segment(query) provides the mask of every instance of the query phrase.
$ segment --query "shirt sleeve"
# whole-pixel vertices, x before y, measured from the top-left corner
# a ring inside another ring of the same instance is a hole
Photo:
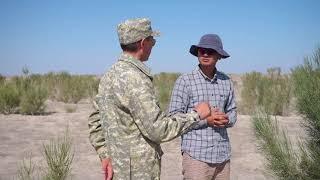
[[[183,133],[197,124],[196,120],[199,120],[199,116],[196,112],[184,113],[177,113],[172,116],[166,116],[161,110],[158,102],[156,98],[154,87],[152,82],[142,81],[137,78],[134,82],[130,83],[134,87],[128,87],[129,96],[129,109],[132,115],[134,120],[142,134],[149,139],[154,142],[159,143],[169,141],[179,136]]]
[[[88,121],[89,131],[89,140],[92,146],[93,146],[100,158],[101,159],[108,157],[107,150],[105,146],[105,136],[104,138],[103,130],[101,126],[101,122],[100,113],[94,101],[94,105],[95,111],[89,115]]]
[[[226,127],[229,128],[229,127],[233,127],[237,120],[237,111],[235,100],[234,89],[232,84],[231,83],[231,88],[228,99],[226,106],[226,107],[225,111],[228,116],[229,120],[229,122]]]
[[[186,82],[183,78],[183,76],[180,76],[176,81],[173,89],[169,106],[168,112],[170,116],[171,116],[177,113],[187,113],[189,104],[190,104],[190,90],[189,90]],[[207,127],[207,120],[200,120],[194,127],[193,125],[193,129],[198,129]]]

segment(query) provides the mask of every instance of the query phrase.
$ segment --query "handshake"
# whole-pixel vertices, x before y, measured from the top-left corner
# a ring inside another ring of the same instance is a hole
[[[210,107],[211,106],[207,103],[202,102],[202,103],[197,104],[194,109],[198,114],[200,117],[200,119],[206,119],[207,121],[208,126],[222,128],[226,126],[229,122],[229,118],[228,117],[225,113],[220,111],[218,108]]]

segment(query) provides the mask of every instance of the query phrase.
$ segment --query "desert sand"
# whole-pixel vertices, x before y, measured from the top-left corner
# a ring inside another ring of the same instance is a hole
[[[43,144],[48,143],[50,139],[62,136],[67,126],[69,126],[69,130],[73,141],[74,157],[71,176],[76,180],[103,179],[103,176],[98,157],[88,141],[88,134],[87,117],[93,110],[89,101],[84,101],[77,104],[68,104],[68,106],[74,106],[77,111],[70,113],[66,113],[65,103],[48,101],[47,106],[48,115],[38,116],[31,116],[15,114],[9,115],[4,115],[0,114],[0,179],[2,180],[13,179],[16,175],[19,163],[26,157],[31,154],[33,161],[40,165],[45,163],[42,157]],[[274,179],[271,174],[266,171],[264,165],[264,158],[261,152],[259,151],[250,120],[250,116],[243,115],[239,115],[237,123],[234,127],[229,129],[229,134],[232,146],[231,175],[231,180],[257,180]],[[163,149],[165,153],[162,159],[162,169],[161,176],[163,180],[177,180],[182,179],[181,170],[180,139],[178,138],[170,142],[162,144]],[[278,117],[279,122],[287,128],[290,136],[294,137],[302,133],[302,128],[298,125],[302,118],[298,116],[291,116],[289,117]]]

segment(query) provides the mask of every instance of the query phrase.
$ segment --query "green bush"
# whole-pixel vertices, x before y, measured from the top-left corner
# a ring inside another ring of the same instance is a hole
[[[296,152],[293,150],[291,142],[288,138],[284,130],[280,131],[276,118],[273,118],[262,110],[256,112],[252,118],[256,137],[258,138],[260,147],[266,158],[266,166],[269,171],[280,179],[286,180],[287,179],[294,180],[303,179],[302,173],[299,167],[299,158]]]
[[[87,96],[91,98],[91,99],[95,97],[98,92],[99,85],[100,79],[96,78],[98,77],[92,76],[86,76],[86,81],[85,85],[86,83],[88,87],[87,89],[87,93],[86,91]]]
[[[288,113],[288,107],[290,103],[291,95],[291,88],[290,79],[288,75],[281,75],[281,71],[280,68],[272,68],[268,70],[267,76],[261,73],[257,72],[246,73],[242,79],[243,83],[243,87],[241,93],[241,98],[242,100],[240,106],[241,113],[250,114],[254,113],[255,109],[260,108],[264,108],[266,112],[270,114],[277,115],[284,115]]]
[[[306,180],[320,179],[320,106],[319,102],[320,98],[320,48],[318,48],[312,58],[306,58],[304,64],[297,67],[292,70],[292,79],[294,90],[294,94],[296,98],[296,105],[299,112],[305,117],[302,122],[306,128],[307,136],[304,141],[300,141],[300,148],[295,152],[285,132],[280,133],[279,128],[276,121],[271,120],[270,116],[264,113],[259,113],[253,117],[253,121],[255,132],[267,160],[267,166],[279,179],[302,180],[308,179]]]
[[[76,111],[77,110],[77,106],[71,105],[65,105],[64,108],[67,113],[72,113]]]
[[[15,113],[20,103],[20,93],[14,83],[5,83],[0,85],[0,113],[8,114]]]
[[[0,74],[0,85],[4,84],[5,80],[6,80],[6,77]]]
[[[310,177],[310,179],[320,179],[320,112],[320,59],[320,48],[317,48],[313,56],[311,57],[306,57],[304,64],[297,67],[292,70],[292,77],[294,84],[294,93],[297,100],[296,105],[299,112],[305,116],[303,124],[306,128],[307,133],[309,137],[306,142],[306,146],[307,150],[303,151],[304,153],[301,165],[305,172],[304,172],[306,177]]]
[[[97,94],[99,81],[97,77],[90,75],[71,75],[66,72],[55,73],[51,72],[44,75],[36,74],[31,74],[27,68],[23,68],[23,76],[16,76],[9,79],[7,83],[5,79],[0,77],[0,113],[9,114],[15,112],[18,108],[22,114],[31,114],[31,115],[43,113],[45,108],[44,103],[48,98],[54,100],[61,101],[67,103],[78,103],[82,99],[89,98],[93,98]]]
[[[176,80],[180,74],[176,73],[163,73],[163,72],[154,76],[154,82],[156,90],[156,93],[162,110],[166,110],[169,103],[174,84]]]
[[[87,98],[91,98],[97,94],[99,80],[93,76],[85,75],[71,75],[67,72],[53,73],[52,72],[45,75],[44,76],[45,81],[49,90],[49,93],[50,99],[53,99],[67,103],[77,103],[82,99]]]
[[[10,83],[16,84],[15,85],[16,89],[19,93],[19,96],[22,96],[22,93],[26,90],[27,90],[30,84],[30,79],[23,77],[19,76],[15,76],[10,79]]]
[[[28,158],[29,159],[23,159],[22,163],[19,165],[17,175],[17,179],[20,180],[30,180],[41,179],[35,177],[35,163],[32,159],[30,155]]]
[[[37,163],[32,160],[31,155],[25,161],[25,158],[19,166],[17,174],[17,180],[33,180],[37,179],[46,180],[66,180],[69,176],[71,172],[71,166],[73,161],[74,155],[72,148],[72,139],[70,138],[68,128],[65,132],[63,137],[59,137],[56,139],[51,139],[48,144],[43,144],[43,155],[46,161],[46,167],[42,167]]]
[[[49,144],[43,146],[44,148],[44,154],[47,164],[48,168],[44,179],[47,180],[66,180],[69,175],[71,171],[71,165],[73,160],[74,154],[72,151],[72,143],[67,130],[67,132],[63,138],[60,138],[56,140],[52,140]]]
[[[59,100],[62,100],[63,102],[70,103],[76,103],[80,101],[84,96],[85,98],[85,91],[83,82],[81,78],[82,77],[77,76],[76,77],[72,77],[68,78],[62,83],[61,90],[62,94]]]
[[[31,83],[31,85],[29,85],[28,89],[24,90],[21,98],[20,107],[20,113],[24,114],[28,114],[33,115],[40,114],[44,113],[45,107],[45,102],[48,96],[48,94],[46,88],[42,87],[42,86],[35,83]]]

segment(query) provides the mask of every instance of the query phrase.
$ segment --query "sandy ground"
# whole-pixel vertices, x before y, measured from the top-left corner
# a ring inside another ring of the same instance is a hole
[[[73,141],[75,155],[72,170],[72,179],[80,180],[97,179],[103,179],[98,157],[88,141],[88,135],[87,118],[92,110],[92,108],[89,102],[85,102],[75,105],[68,105],[76,107],[76,111],[72,113],[67,113],[65,108],[66,104],[58,102],[48,102],[47,108],[50,114],[42,116],[30,116],[14,114],[12,115],[0,115],[0,180],[12,179],[16,176],[18,165],[24,157],[28,156],[31,151],[33,159],[36,164],[43,164],[42,153],[42,143],[49,143],[49,139],[61,136],[65,130],[68,125]],[[249,116],[239,115],[237,125],[229,130],[229,135],[231,138],[232,148],[231,171],[231,179],[236,180],[257,180],[274,179],[264,170],[264,159],[257,147],[256,141],[253,133]],[[162,145],[165,153],[162,160],[162,174],[161,176],[163,180],[177,180],[182,179],[181,172],[180,138]],[[301,129],[298,124],[301,118],[293,116],[291,117],[278,117],[280,124],[285,125],[289,131],[290,136],[295,136],[300,134]]]

